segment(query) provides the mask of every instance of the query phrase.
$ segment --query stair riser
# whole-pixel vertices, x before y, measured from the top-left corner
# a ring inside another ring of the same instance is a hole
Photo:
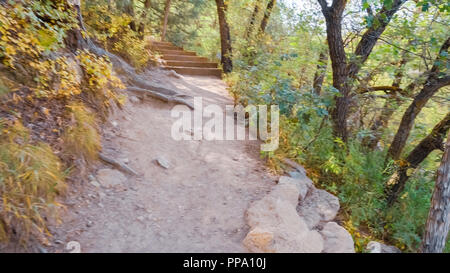
[[[191,68],[175,67],[163,67],[168,70],[173,70],[177,72],[179,74],[183,75],[202,76],[213,76],[221,78],[222,77],[222,73],[220,69],[195,69]]]
[[[197,54],[194,52],[185,51],[179,50],[158,50],[164,55],[177,55],[190,56],[194,56]]]
[[[207,58],[194,56],[173,55],[163,55],[163,59],[167,61],[183,61],[202,62],[206,62],[208,61]]]
[[[167,66],[176,66],[187,67],[206,68],[217,68],[218,66],[218,64],[216,63],[204,62],[192,62],[174,61],[166,61]]]
[[[152,47],[156,50],[167,50],[182,51],[183,49],[179,47],[173,46],[154,46]]]

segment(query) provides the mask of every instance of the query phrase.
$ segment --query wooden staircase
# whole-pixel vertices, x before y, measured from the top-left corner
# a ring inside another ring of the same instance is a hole
[[[164,60],[164,64],[163,68],[169,70],[173,70],[178,73],[184,75],[209,76],[222,77],[222,70],[218,68],[218,64],[214,62],[210,62],[207,58],[197,56],[195,52],[190,51],[186,51],[182,48],[176,46],[169,42],[152,42],[152,48],[162,54],[162,59]]]

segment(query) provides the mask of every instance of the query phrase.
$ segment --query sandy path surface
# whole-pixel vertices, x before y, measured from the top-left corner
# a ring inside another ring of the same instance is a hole
[[[55,234],[52,251],[63,251],[69,241],[79,242],[82,252],[247,252],[241,243],[248,231],[243,215],[251,202],[262,198],[275,183],[276,177],[269,173],[259,155],[260,142],[254,141],[176,141],[171,138],[171,127],[176,118],[171,118],[170,111],[173,105],[150,99],[143,102],[127,103],[123,109],[113,114],[103,133],[103,150],[105,154],[123,162],[138,172],[138,176],[125,175],[125,180],[110,187],[99,182],[98,169],[112,169],[111,166],[99,164],[93,172],[90,180],[84,181],[69,194],[67,214],[63,216],[64,224],[52,230]],[[174,86],[191,96],[203,96],[204,107],[212,102],[223,107],[232,103],[224,82],[215,78],[201,77],[184,77],[180,79],[165,76],[155,71],[155,81],[168,86]],[[169,169],[162,168],[155,161],[158,157],[169,162]],[[106,179],[117,180],[118,177],[106,175]]]

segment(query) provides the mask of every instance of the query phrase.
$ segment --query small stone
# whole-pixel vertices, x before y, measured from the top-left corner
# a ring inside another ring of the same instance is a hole
[[[369,253],[401,253],[401,250],[396,247],[387,245],[385,244],[374,241],[372,241],[368,243],[366,249]]]
[[[164,158],[160,157],[161,158],[157,158],[156,161],[158,164],[159,165],[165,169],[169,169],[170,165],[169,161]]]
[[[96,180],[91,180],[90,183],[94,186],[98,188],[102,187],[101,186]]]
[[[89,220],[86,224],[87,227],[92,227],[93,226],[93,222]]]
[[[112,121],[111,124],[113,127],[117,127],[118,126],[118,122],[116,121]]]
[[[98,203],[98,205],[100,208],[104,208],[104,205],[102,203]]]
[[[140,99],[138,97],[134,96],[129,96],[129,98],[130,102],[135,103],[139,103],[140,101]]]
[[[145,218],[144,216],[138,216],[137,219],[138,221],[143,222],[144,222]]]

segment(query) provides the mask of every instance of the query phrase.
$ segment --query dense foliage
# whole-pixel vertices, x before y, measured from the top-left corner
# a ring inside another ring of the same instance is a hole
[[[406,251],[418,251],[428,212],[437,169],[442,155],[441,151],[435,150],[416,168],[408,169],[409,178],[405,188],[397,202],[388,208],[385,199],[385,185],[402,161],[386,160],[388,148],[405,110],[420,89],[418,82],[422,81],[433,64],[441,65],[441,76],[448,75],[448,51],[439,52],[441,45],[448,39],[449,25],[448,3],[441,1],[406,2],[386,28],[352,84],[352,98],[348,120],[350,139],[346,142],[333,134],[333,122],[329,112],[335,105],[335,98],[340,92],[333,87],[332,67],[328,60],[324,83],[319,93],[314,90],[315,73],[325,62],[319,58],[322,52],[328,52],[325,21],[317,1],[308,1],[296,4],[292,1],[278,1],[272,13],[265,33],[258,31],[268,1],[230,1],[227,15],[231,30],[234,70],[226,77],[237,102],[245,104],[279,104],[282,115],[280,148],[274,153],[265,154],[273,168],[279,171],[283,169],[281,158],[288,157],[306,165],[310,176],[323,188],[338,195],[343,206],[340,216],[354,236],[357,248],[361,251],[369,239],[383,240],[396,245]],[[220,59],[220,37],[217,27],[217,17],[212,4],[203,6],[202,16],[198,17],[200,25],[192,32],[191,26],[179,25],[170,29],[169,37],[183,36],[187,32],[183,45],[210,58]],[[344,14],[343,34],[346,52],[350,59],[365,29],[380,23],[381,19],[373,15],[388,1],[350,1]],[[446,115],[449,108],[449,86],[440,89],[419,113],[402,154],[406,156]],[[395,85],[396,79],[404,92],[394,93],[385,90],[361,91],[368,87]],[[247,37],[254,7],[260,5],[251,36]],[[378,118],[391,110],[383,126],[373,126]]]

